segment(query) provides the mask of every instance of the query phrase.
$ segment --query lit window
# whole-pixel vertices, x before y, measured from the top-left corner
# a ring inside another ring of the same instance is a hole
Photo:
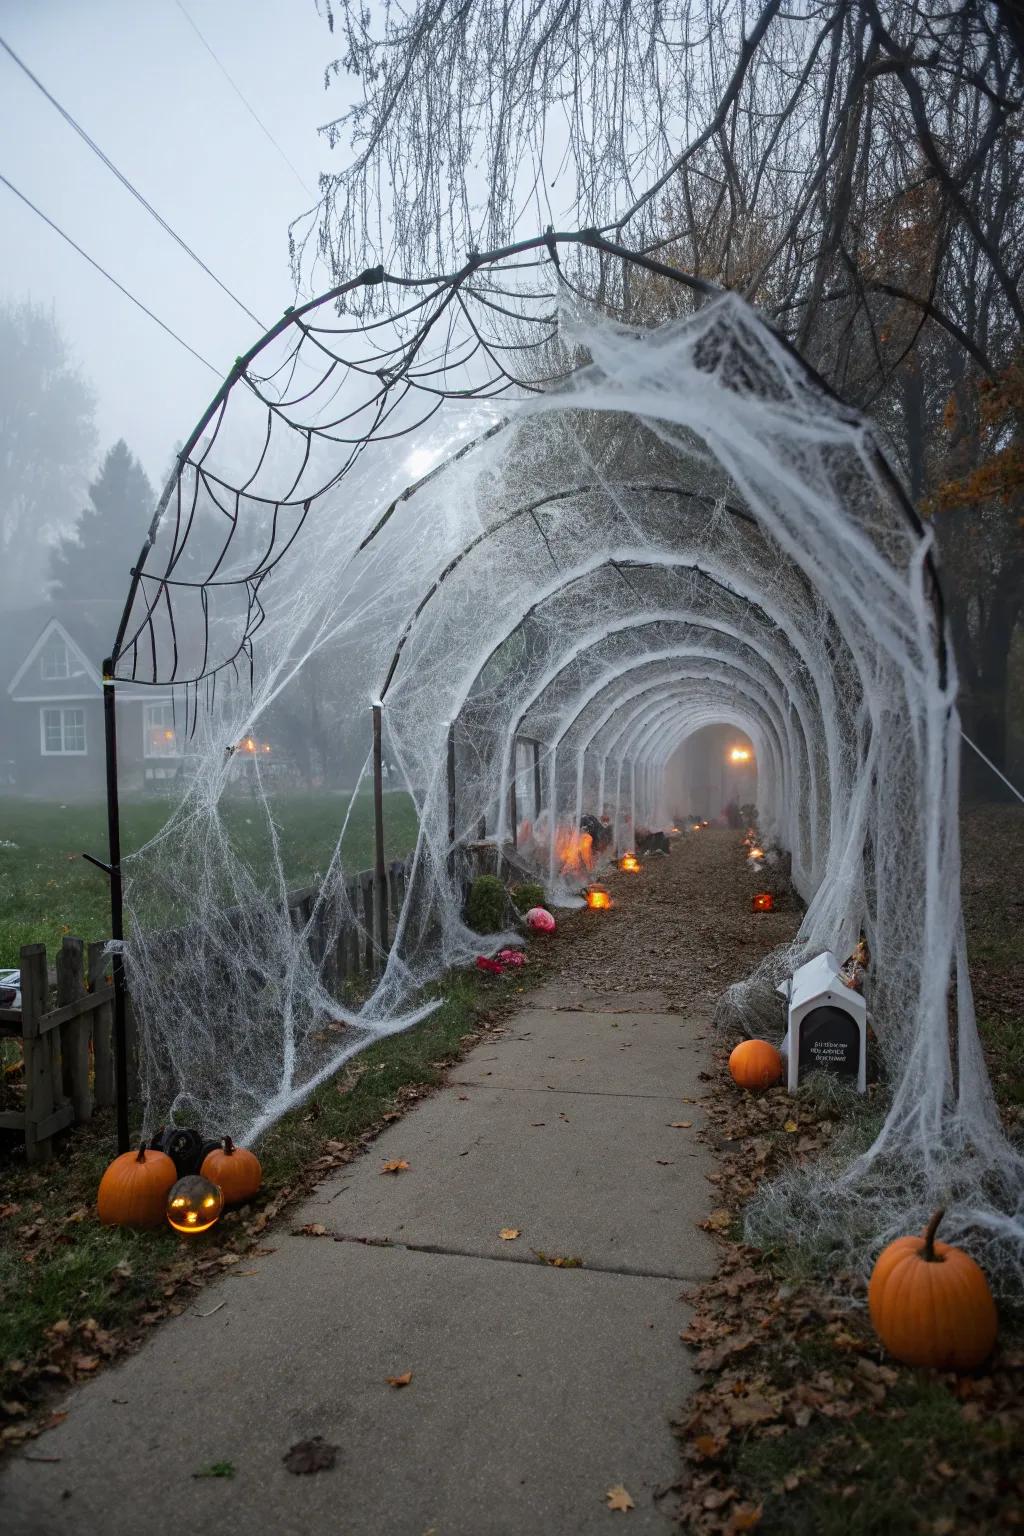
[[[82,708],[44,708],[41,712],[41,750],[44,755],[85,755],[87,751],[85,713]]]
[[[69,659],[67,645],[61,636],[55,632],[47,640],[40,654],[40,667],[43,680],[50,681],[66,679],[70,674]]]
[[[144,749],[146,758],[174,757],[178,755],[173,706],[169,703],[155,703],[144,705]]]

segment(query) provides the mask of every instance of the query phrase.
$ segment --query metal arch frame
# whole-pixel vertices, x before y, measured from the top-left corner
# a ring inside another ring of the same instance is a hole
[[[577,785],[576,820],[581,812],[581,797],[586,755],[598,735],[611,724],[615,733],[600,755],[599,783],[603,785],[605,766],[624,730],[613,724],[622,711],[655,692],[666,698],[665,688],[681,680],[700,681],[703,669],[713,664],[727,675],[735,673],[762,691],[761,705],[769,718],[783,756],[790,767],[790,777],[798,771],[794,758],[804,757],[810,774],[808,747],[802,720],[798,736],[789,722],[780,689],[786,689],[786,683],[768,662],[764,664],[771,681],[758,676],[753,668],[745,667],[735,658],[716,651],[703,651],[698,648],[681,648],[639,655],[612,677],[605,673],[601,680],[588,686],[587,697],[571,718],[562,724],[556,737],[546,743],[549,753],[549,778],[554,806],[554,767],[560,745],[603,689],[613,682],[627,681],[632,673],[654,666],[662,668],[661,675],[648,678],[625,691],[589,729],[585,740],[575,748]],[[641,704],[628,718],[625,729],[643,715],[645,706]],[[747,689],[734,679],[726,685],[747,694]]]
[[[733,599],[750,604],[764,615],[771,630],[780,635],[795,653],[809,677],[814,677],[809,656],[805,654],[802,635],[798,644],[793,638],[792,629],[787,629],[759,597],[756,589],[737,589],[690,557],[674,556],[665,551],[656,559],[650,551],[630,551],[611,555],[600,555],[559,574],[559,579],[549,583],[538,598],[517,617],[516,621],[478,664],[464,693],[458,713],[464,708],[474,683],[504,643],[534,613],[551,599],[559,597],[568,587],[606,567],[614,569],[658,569],[674,572],[689,570]],[[589,647],[591,642],[586,640],[550,673],[551,681],[576,656]],[[507,789],[505,756],[510,747],[506,746],[502,754],[502,777],[499,804],[503,806]],[[517,720],[517,730],[532,705],[532,700]],[[821,702],[821,686],[815,688]],[[542,688],[535,693],[535,698],[540,696]],[[514,731],[506,734],[514,739]]]
[[[821,699],[812,688],[805,688],[803,681],[787,675],[779,666],[777,660],[758,650],[748,641],[723,622],[715,624],[709,620],[691,621],[682,617],[674,617],[668,622],[693,623],[695,627],[726,635],[744,649],[750,651],[764,666],[767,672],[790,697],[803,741],[803,751],[809,770],[811,761],[810,743],[812,734],[809,720],[804,712],[821,714]],[[639,653],[631,660],[631,664],[612,676],[603,673],[601,681],[588,687],[587,696],[577,713],[560,731],[554,743],[548,743],[549,747],[557,747],[561,740],[574,726],[579,717],[599,695],[602,688],[644,666],[683,654],[677,650],[667,649],[660,652]],[[616,706],[612,707],[594,728],[581,750],[588,750],[594,738],[614,714]],[[539,700],[536,695],[533,702],[519,717],[515,733],[518,739],[524,721]],[[811,784],[814,806],[812,826],[818,813],[818,782],[812,775]],[[812,833],[810,856],[812,870],[816,865],[816,835]],[[623,624],[618,630],[640,629],[649,620],[641,619],[634,624]],[[703,653],[726,662],[725,657],[717,651]],[[583,649],[573,652],[574,659],[583,654]],[[738,658],[733,658],[739,671]]]
[[[642,733],[642,739],[632,745],[633,749],[622,749],[617,761],[616,801],[621,803],[621,776],[624,762],[629,759],[634,769],[648,744],[654,742],[666,721],[679,718],[680,702],[694,695],[693,684],[701,679],[690,679],[690,686],[674,685],[669,695],[646,701],[623,722],[608,750],[608,756],[612,756],[627,733],[636,729]],[[747,702],[743,712],[749,722],[752,711],[763,718],[756,728],[756,733],[761,737],[767,727],[767,738],[775,758],[776,782],[782,782],[786,776],[786,763],[789,757],[782,734],[761,700],[747,689],[734,684],[733,693],[733,711],[737,711],[736,696],[741,694]],[[707,720],[726,719],[730,709],[720,704],[706,704]],[[742,728],[752,732],[750,724]]]
[[[385,394],[405,374],[443,309],[477,271],[543,249],[560,277],[559,246],[580,246],[619,259],[711,299],[724,293],[717,285],[610,240],[596,229],[556,232],[550,226],[545,232],[486,253],[472,252],[457,273],[413,279],[388,274],[382,266],[368,269],[302,305],[290,307],[247,352],[239,356],[177,456],[177,466],[164,487],[131,575],[130,585],[111,649],[102,664],[109,863],[104,867],[110,880],[115,1070],[118,1150],[128,1150],[126,999],[122,951],[124,935],[115,692],[115,672],[123,653],[129,620],[161,522],[186,463],[213,418],[225,409],[232,389],[245,378],[252,362],[278,337],[294,326],[305,332],[305,317],[361,288],[390,285],[398,288],[448,290],[448,297],[406,350],[401,367],[384,382]],[[866,431],[867,456],[894,503],[919,538],[925,529],[899,479],[871,432]],[[925,549],[924,561],[935,618],[934,635],[941,683],[947,678],[948,662],[945,605],[932,550]],[[847,423],[863,425],[861,415],[850,410],[787,338],[773,331],[777,344],[795,361],[807,383],[831,400]],[[378,864],[382,858],[383,833],[378,805],[376,836]],[[379,701],[374,717],[374,742],[380,753]],[[250,591],[250,616],[258,601],[258,580]],[[314,497],[305,501],[297,535]],[[252,635],[248,631],[232,664]],[[160,596],[167,594],[161,582]]]
[[[794,759],[804,758],[811,779],[806,737],[801,721],[799,733],[793,731],[778,685],[777,675],[772,683],[758,677],[752,669],[742,667],[736,660],[717,653],[689,652],[699,665],[702,654],[706,663],[713,662],[720,666],[727,675],[734,671],[764,690],[763,709],[772,722],[779,749],[789,764],[790,778],[797,774],[799,765]],[[617,676],[626,679],[631,673],[652,665],[664,666],[664,672],[632,687],[607,710],[577,747],[577,813],[580,809],[580,796],[586,756],[598,735],[612,725],[620,711],[658,689],[667,697],[665,690],[676,682],[692,676],[689,672],[673,671],[686,654],[680,651],[674,658],[671,652],[638,661]],[[603,786],[605,766],[621,733],[617,732],[614,738],[600,754],[599,786]],[[554,751],[576,724],[592,698],[560,732],[552,746]],[[816,788],[811,778],[812,793],[817,801]],[[599,800],[603,792],[599,787]]]

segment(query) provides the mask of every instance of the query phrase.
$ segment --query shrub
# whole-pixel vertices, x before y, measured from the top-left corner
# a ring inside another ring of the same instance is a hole
[[[507,924],[508,894],[502,881],[494,875],[480,875],[473,881],[466,906],[466,919],[469,926],[479,933],[500,932]]]
[[[510,893],[511,899],[516,909],[520,914],[524,914],[533,907],[546,905],[544,887],[538,882],[524,882],[512,887]]]

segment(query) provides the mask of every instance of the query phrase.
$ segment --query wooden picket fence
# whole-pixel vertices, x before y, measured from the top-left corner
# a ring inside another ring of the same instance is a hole
[[[24,1074],[24,1108],[0,1111],[0,1129],[23,1132],[28,1162],[42,1162],[52,1155],[54,1135],[71,1125],[89,1121],[95,1109],[115,1105],[113,1034],[113,988],[103,940],[86,945],[80,938],[65,935],[51,975],[45,944],[34,944],[21,947],[21,1009],[0,1008],[0,1035],[20,1039]],[[294,929],[307,932],[307,943],[329,991],[339,997],[350,982],[381,973],[406,893],[410,862],[395,861],[387,868],[384,899],[379,901],[375,871],[363,871],[346,884],[348,903],[357,920],[338,923],[325,905],[311,924],[319,892],[315,886],[289,892],[285,904]],[[129,997],[127,1011],[129,1098],[137,1096],[138,1083],[135,1029]],[[172,930],[165,937],[173,944],[176,935]],[[337,927],[336,942],[327,942]]]

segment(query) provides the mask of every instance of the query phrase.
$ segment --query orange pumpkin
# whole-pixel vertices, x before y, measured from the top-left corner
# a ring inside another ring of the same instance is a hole
[[[743,1041],[734,1048],[729,1059],[729,1070],[736,1083],[747,1090],[763,1089],[774,1085],[781,1080],[783,1069],[781,1055],[769,1042],[757,1039]]]
[[[261,1187],[262,1171],[258,1158],[249,1150],[235,1147],[230,1137],[224,1137],[222,1147],[208,1153],[201,1166],[201,1175],[222,1188],[225,1204],[240,1204],[252,1198]]]
[[[102,1224],[137,1228],[155,1228],[163,1226],[167,1194],[179,1176],[173,1160],[165,1153],[147,1148],[144,1141],[137,1152],[127,1152],[116,1158],[103,1173],[97,1196],[98,1215]]]
[[[958,1371],[971,1371],[984,1361],[995,1343],[998,1327],[997,1309],[983,1271],[967,1253],[934,1239],[943,1211],[935,1212],[923,1236],[902,1237],[889,1244],[878,1257],[869,1283],[868,1302],[873,1325],[889,1353],[906,1365]]]

